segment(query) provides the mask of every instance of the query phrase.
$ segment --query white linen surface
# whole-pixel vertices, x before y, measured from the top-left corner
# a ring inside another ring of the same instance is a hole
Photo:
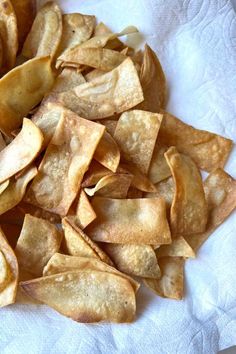
[[[235,212],[208,240],[201,249],[196,260],[187,260],[185,269],[186,281],[186,298],[182,301],[160,299],[144,288],[138,293],[137,308],[137,320],[132,324],[107,324],[89,325],[79,324],[58,314],[45,306],[36,306],[14,305],[0,310],[0,353],[5,354],[48,354],[101,353],[214,354],[220,350],[236,344],[236,217]],[[187,122],[197,127],[221,134],[232,139],[236,140],[236,99],[235,95],[236,85],[236,17],[231,0],[68,0],[59,2],[65,12],[79,12],[96,15],[99,20],[103,21],[115,31],[119,31],[129,25],[137,26],[145,39],[158,54],[167,76],[169,91],[168,110]],[[226,166],[226,170],[236,178],[236,153],[235,148]],[[134,34],[136,42],[140,42],[140,38]]]

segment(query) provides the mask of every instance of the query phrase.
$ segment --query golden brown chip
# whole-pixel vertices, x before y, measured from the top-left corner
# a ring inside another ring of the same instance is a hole
[[[74,88],[75,87],[86,82],[86,81],[82,74],[71,68],[64,68],[61,73],[57,77],[53,86],[50,92],[60,93]]]
[[[175,189],[174,184],[173,177],[170,177],[160,182],[155,185],[156,191],[157,192],[151,193],[147,193],[146,192],[145,197],[151,198],[158,197],[162,197],[166,202],[166,206],[168,210],[172,207],[171,206],[173,200]]]
[[[22,53],[26,58],[30,58],[50,55],[52,59],[53,58],[59,46],[62,35],[62,17],[61,10],[55,2],[51,1],[45,4],[37,13],[37,14],[30,31],[23,46]]]
[[[108,264],[113,265],[112,261],[109,258],[99,247],[99,246],[92,241],[83,231],[74,224],[67,218],[63,218],[62,221],[62,226],[64,231],[65,239],[65,243],[66,249],[68,254],[75,256],[87,257],[100,259],[102,261]]]
[[[126,198],[128,190],[130,186],[133,177],[132,175],[124,174],[116,174],[112,175],[109,175],[101,178],[93,188],[85,188],[85,192],[90,196],[94,196],[95,194],[101,196],[111,198],[123,199]]]
[[[18,172],[22,170],[26,167],[35,159],[39,152],[41,148],[43,141],[43,137],[41,132],[31,120],[24,118],[22,129],[15,139],[7,146],[0,152],[0,184],[16,174]]]
[[[9,185],[10,181],[11,180],[7,180],[3,182],[0,184],[0,195],[4,192]]]
[[[133,178],[130,185],[141,191],[146,192],[156,192],[156,189],[153,183],[149,180],[147,176],[141,172],[140,171],[137,167],[129,163],[121,163],[120,166],[120,171],[118,167],[118,172],[122,173],[123,172],[124,173],[125,171],[133,175]]]
[[[16,54],[18,49],[18,40],[17,21],[14,9],[12,5],[10,0],[0,0],[0,35],[3,55],[2,59],[2,64],[0,68],[0,73],[5,73],[14,66],[16,58]],[[1,101],[3,98],[1,95]],[[9,90],[9,86],[7,89]]]
[[[97,216],[93,223],[86,228],[86,232],[94,241],[130,244],[148,244],[152,245],[161,244],[167,244],[171,242],[171,239],[169,227],[166,217],[166,211],[165,202],[162,198],[144,199],[113,199],[98,197],[94,197],[91,204]]]
[[[26,213],[23,226],[18,240],[16,246],[15,250],[19,265],[19,266],[37,276],[41,275],[44,267],[47,263],[54,253],[58,252],[61,242],[61,234],[54,225],[44,219],[40,219],[32,216]]]
[[[154,51],[146,44],[145,47],[143,61],[141,67],[140,75],[140,79],[143,90],[144,97],[144,101],[136,108],[140,109],[145,110],[153,112],[160,112],[160,109],[165,107],[167,96],[166,80],[161,64],[156,55]]]
[[[18,206],[11,209],[5,213],[1,215],[0,216],[0,225],[5,224],[10,224],[22,226],[23,225],[24,217],[24,213],[20,210],[19,210]]]
[[[98,37],[109,34],[112,34],[112,31],[102,22],[99,22],[95,28],[94,33],[94,37]],[[109,40],[105,46],[107,48],[114,49],[119,50],[117,49],[123,48],[124,45],[121,40],[117,37],[114,38]]]
[[[117,123],[116,129],[114,135],[114,137],[120,149],[125,160],[132,163],[139,168],[139,170],[145,174],[147,174],[151,160],[158,133],[161,123],[162,119],[162,115],[144,111],[138,110],[134,110],[127,112],[123,113]]]
[[[7,273],[4,281],[4,285],[0,286],[0,307],[6,306],[15,302],[16,292],[17,292],[18,276],[19,276],[18,271],[18,265],[16,257],[12,249],[8,243],[4,234],[2,230],[0,228],[0,251],[2,256],[3,262],[5,262],[7,269]],[[1,274],[2,273],[2,269],[1,268],[0,273]]]
[[[233,211],[236,207],[236,181],[222,169],[218,168],[210,173],[204,183],[204,186],[209,213],[209,216],[206,230],[205,232],[192,235],[188,235],[186,238],[187,241],[196,252],[201,246],[214,231]]]
[[[172,298],[178,300],[182,299],[183,295],[184,287],[184,259],[180,257],[163,257],[158,260],[162,275],[160,279],[145,279],[144,284],[158,295],[162,297]]]
[[[101,119],[101,124],[105,125],[107,132],[112,136],[114,136],[114,133],[116,128],[117,122],[116,120],[108,119],[103,119],[102,121]]]
[[[69,212],[69,219],[74,221],[75,225],[82,229],[82,230],[92,222],[96,217],[96,215],[94,211],[86,194],[82,188],[79,194],[74,203],[74,209],[73,206],[71,212]]]
[[[158,259],[162,257],[164,257],[169,256],[174,257],[195,258],[195,253],[191,247],[187,242],[182,236],[178,236],[180,237],[175,238],[170,245],[162,245],[155,251]]]
[[[150,166],[148,173],[148,176],[151,182],[155,184],[165,179],[170,176],[171,176],[171,172],[169,167],[166,161],[164,154],[168,149],[168,147],[167,146],[163,146],[159,143],[157,138],[157,140],[156,145],[155,145],[151,161]]]
[[[143,100],[142,90],[135,67],[131,59],[127,58],[123,63],[113,70],[91,81],[78,86],[72,90],[57,94],[53,94],[47,100],[53,100],[63,104],[70,109],[82,117],[92,120],[100,119],[112,116],[116,113],[120,113],[129,109],[135,106]]]
[[[85,75],[85,78],[87,82],[93,81],[96,78],[106,73],[106,71],[103,71],[98,69],[94,69],[90,71]]]
[[[18,225],[11,224],[1,223],[1,227],[5,236],[6,236],[8,242],[13,249],[15,248],[16,244],[20,234],[21,230],[22,227]]]
[[[87,323],[104,321],[121,322],[130,322],[134,319],[136,307],[135,300],[135,293],[129,281],[117,275],[105,272],[95,271],[72,271],[40,278],[30,281],[22,282],[21,286],[27,294],[50,306],[62,314],[71,318],[76,321]]]
[[[0,198],[0,215],[4,214],[6,212],[16,206],[23,198],[25,194],[27,186],[32,179],[37,175],[37,168],[35,167],[28,167],[28,168],[24,170],[21,176],[16,180],[13,178],[11,179],[9,184],[7,188],[1,193]]]
[[[55,274],[62,273],[69,271],[73,271],[80,270],[78,271],[88,270],[92,270],[106,272],[116,274],[130,281],[131,284],[136,292],[139,288],[139,284],[135,280],[128,276],[118,271],[116,268],[112,267],[105,263],[99,260],[94,258],[82,257],[70,256],[58,253],[55,253],[51,258],[45,267],[43,271],[43,276],[47,276]]]
[[[3,137],[2,133],[0,131],[0,151],[2,151],[6,146],[6,142]]]
[[[64,14],[62,18],[63,22],[63,27],[62,36],[58,52],[61,53],[65,50],[71,48],[84,42],[88,40],[91,36],[93,32],[95,25],[95,16],[85,15],[78,13],[72,13],[68,14]]]
[[[29,295],[21,288],[19,284],[18,285],[16,297],[16,298],[15,302],[18,304],[43,304],[35,299],[34,299]],[[35,278],[35,275],[34,275],[27,271],[21,268],[20,267],[19,274],[19,282],[31,280]]]
[[[208,213],[202,181],[200,173],[194,162],[189,156],[179,153],[175,147],[171,147],[165,154],[167,161],[172,173],[175,185],[175,192],[173,201],[171,206],[170,217],[170,222],[172,235],[178,235],[182,236],[205,231],[207,221]]]
[[[116,142],[113,138],[109,133],[105,131],[100,141],[94,154],[94,159],[98,161],[99,163],[113,172],[116,172],[117,169],[120,161],[120,152]]]
[[[33,205],[22,201],[18,204],[18,208],[25,214],[29,214],[35,217],[47,220],[53,224],[59,224],[61,221],[61,219],[59,215],[52,213]]]
[[[128,191],[127,195],[127,199],[133,199],[142,198],[143,196],[143,192],[139,190],[134,187],[131,186]]]
[[[176,146],[179,152],[188,154],[192,158],[199,168],[209,172],[218,167],[223,167],[225,164],[233,145],[232,141],[221,136],[207,131],[197,129],[183,122],[169,113],[165,112],[160,130],[159,132],[158,139],[161,145],[172,146]]]
[[[83,176],[87,169],[93,156],[95,150],[104,132],[104,126],[84,119],[69,111],[65,111],[57,127],[39,167],[39,172],[32,184],[27,194],[25,201],[49,211],[63,216],[66,215],[78,192]]]
[[[123,272],[129,274],[133,276],[138,276],[144,278],[158,278],[161,276],[160,269],[158,265],[156,256],[154,251],[152,247],[148,245],[140,244],[107,244],[109,243],[103,245],[103,247],[106,252],[111,258],[118,269]]]
[[[50,57],[43,57],[41,58],[37,58],[30,60],[23,64],[13,69],[2,78],[0,80],[0,95],[1,99],[0,108],[0,130],[4,133],[8,135],[14,130],[20,127],[22,123],[23,117],[27,115],[31,109],[37,105],[41,101],[43,97],[50,89],[54,81],[54,76],[50,62]]]
[[[104,71],[111,71],[122,63],[127,57],[127,56],[119,52],[110,49],[98,48],[90,48],[76,47],[76,50],[74,49],[70,51],[65,51],[57,60],[57,67],[61,66],[66,67],[74,66],[79,68],[84,65],[97,69]]]
[[[3,64],[3,46],[2,41],[0,36],[0,71]],[[88,79],[87,81],[89,81]]]
[[[90,164],[89,168],[85,175],[82,183],[82,187],[88,187],[96,185],[100,179],[104,177],[104,176],[113,175],[113,173],[108,169],[103,166],[94,160],[92,160]]]
[[[34,20],[36,12],[36,0],[11,0],[16,16],[17,20],[18,36],[19,45],[19,49],[21,49],[26,37],[30,30]]]
[[[4,290],[7,285],[7,284],[9,281],[10,276],[11,276],[9,267],[4,255],[0,249],[0,292]]]

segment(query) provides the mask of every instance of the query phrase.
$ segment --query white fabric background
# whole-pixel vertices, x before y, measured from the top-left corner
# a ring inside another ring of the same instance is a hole
[[[236,217],[235,212],[209,239],[201,249],[196,260],[186,261],[186,298],[180,302],[155,297],[152,293],[144,289],[139,292],[137,303],[138,310],[136,323],[116,325],[109,324],[89,325],[79,324],[63,317],[45,306],[33,306],[15,305],[0,310],[0,353],[5,354],[21,354],[25,353],[38,354],[111,353],[200,354],[215,354],[219,350],[236,344]],[[131,24],[138,27],[147,41],[157,52],[165,70],[169,88],[169,97],[168,110],[185,121],[197,127],[219,133],[236,140],[236,99],[235,95],[236,83],[236,16],[231,2],[226,0],[71,0],[59,1],[65,11],[78,11],[89,14],[94,14],[101,20],[108,24],[113,30],[118,31]],[[225,169],[236,178],[236,153],[235,149]]]

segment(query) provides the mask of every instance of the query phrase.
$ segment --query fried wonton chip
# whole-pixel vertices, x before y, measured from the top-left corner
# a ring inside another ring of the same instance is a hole
[[[59,46],[62,35],[62,17],[61,10],[55,2],[51,1],[45,4],[38,12],[23,47],[22,53],[26,58],[30,58],[49,55],[53,58]]]
[[[78,192],[83,176],[89,165],[98,144],[104,132],[104,126],[81,118],[72,112],[66,111],[57,126],[54,134],[47,149],[39,168],[39,172],[32,184],[29,190],[25,201],[49,211],[63,216],[66,215]]]
[[[166,202],[166,206],[168,210],[169,208],[170,210],[173,199],[175,190],[173,178],[171,177],[168,178],[162,181],[155,185],[156,191],[157,192],[151,193],[147,193],[146,192],[145,197],[151,198],[158,197],[162,197]]]
[[[86,81],[82,74],[71,68],[64,68],[61,73],[57,77],[53,86],[50,92],[60,93],[74,88],[75,87],[86,82]]]
[[[112,171],[106,168],[99,163],[94,160],[92,160],[90,164],[89,168],[85,175],[82,183],[82,187],[88,187],[96,185],[99,181],[101,179],[106,176],[113,175]]]
[[[18,49],[18,40],[17,21],[14,9],[12,5],[10,0],[0,0],[0,35],[2,47],[2,64],[0,68],[0,73],[5,73],[14,66],[16,58],[16,54]],[[1,95],[1,101],[3,98]]]
[[[19,49],[20,49],[24,42],[26,37],[30,30],[34,20],[36,12],[36,0],[11,0],[16,16],[17,20],[18,36],[19,45]]]
[[[17,292],[18,276],[19,276],[18,271],[18,265],[16,257],[12,249],[8,243],[4,234],[0,228],[0,253],[2,262],[0,268],[0,307],[6,306],[15,302],[16,292]],[[5,267],[5,272],[4,270]]]
[[[29,214],[35,217],[46,220],[53,224],[59,224],[61,221],[61,219],[59,215],[52,213],[33,205],[22,201],[18,204],[18,208],[25,214]]]
[[[161,123],[162,119],[162,115],[144,111],[138,110],[134,110],[127,112],[123,113],[117,123],[116,129],[114,135],[114,137],[120,149],[125,160],[131,162],[139,168],[139,170],[145,174],[147,174],[151,160],[158,133]]]
[[[139,169],[135,166],[129,163],[121,163],[120,165],[121,171],[118,170],[120,173],[125,171],[133,175],[133,178],[130,185],[141,191],[146,192],[156,192],[156,189],[154,185],[148,178],[145,174],[141,173]]]
[[[145,279],[144,284],[158,295],[162,297],[170,298],[178,300],[182,300],[184,289],[184,259],[180,257],[163,257],[158,260],[162,275],[160,279]]]
[[[20,234],[21,230],[22,227],[19,225],[9,224],[5,224],[1,223],[1,227],[5,236],[6,236],[8,242],[13,249],[15,248],[16,244]]]
[[[95,70],[92,70],[85,75],[85,78],[87,82],[93,81],[96,78],[101,76],[107,72],[105,71],[104,71],[97,69],[93,69]]]
[[[180,237],[175,238],[170,245],[162,245],[155,251],[158,259],[162,257],[170,256],[171,257],[178,257],[191,258],[195,258],[195,253],[191,247],[187,242],[182,236],[178,236]]]
[[[6,142],[3,137],[2,133],[0,131],[0,151],[2,151],[6,146]]]
[[[106,252],[114,262],[114,263],[119,270],[125,273],[129,274],[133,276],[137,276],[147,278],[158,278],[161,276],[160,269],[158,265],[156,256],[154,250],[151,246],[142,244],[141,245],[135,244],[107,244],[109,243],[103,245],[103,247]]]
[[[18,172],[22,170],[26,167],[35,159],[39,152],[41,148],[43,141],[43,137],[41,132],[31,120],[24,118],[22,129],[15,139],[7,146],[0,152],[0,184],[16,174]]]
[[[113,172],[116,172],[117,169],[120,161],[120,152],[116,142],[113,138],[109,133],[105,131],[100,141],[94,154],[94,159],[98,161],[99,163]]]
[[[30,60],[23,64],[13,69],[2,78],[0,80],[0,94],[1,98],[0,109],[0,130],[4,133],[8,135],[14,130],[20,127],[24,116],[28,114],[30,110],[40,102],[45,94],[49,91],[54,81],[54,76],[50,62],[50,57],[41,57]]]
[[[108,119],[103,119],[101,122],[101,124],[105,125],[107,131],[111,136],[115,136],[114,135],[117,123],[117,121],[116,120]]]
[[[85,188],[85,192],[90,196],[94,196],[95,194],[100,196],[119,199],[123,199],[126,198],[128,190],[130,186],[133,177],[132,175],[124,174],[115,174],[113,175],[109,175],[102,178],[101,178],[93,188]]]
[[[66,92],[52,95],[48,99],[60,102],[79,115],[85,118],[92,120],[100,119],[112,116],[116,113],[120,113],[133,107],[143,100],[142,90],[135,67],[131,59],[127,58],[123,63],[113,70],[91,81],[78,86],[72,90],[66,91]]]
[[[206,230],[205,232],[187,236],[186,239],[187,241],[196,252],[201,246],[214,231],[233,211],[236,207],[236,181],[222,169],[218,168],[209,174],[207,178],[204,183],[204,186],[209,213],[209,216]]]
[[[77,47],[77,50],[69,51],[64,52],[57,60],[57,66],[67,67],[74,66],[79,68],[84,65],[97,69],[104,71],[111,71],[122,63],[122,62],[128,57],[120,52],[109,49],[99,48],[89,48]]]
[[[15,303],[20,304],[43,304],[35,299],[34,299],[29,295],[21,288],[19,284],[18,285]],[[36,278],[35,275],[34,275],[27,271],[21,268],[19,270],[19,282],[24,281],[32,280],[32,279]]]
[[[166,217],[166,209],[165,202],[162,198],[144,199],[114,199],[98,197],[93,197],[91,204],[97,216],[93,223],[86,228],[86,232],[94,241],[130,244],[148,244],[152,245],[161,244],[167,244],[171,242],[171,239],[169,227]]]
[[[139,290],[139,284],[135,280],[128,276],[122,273],[115,268],[110,266],[107,264],[99,260],[94,258],[82,257],[70,256],[58,253],[55,253],[51,258],[45,267],[43,272],[43,276],[47,276],[55,274],[62,273],[69,271],[73,271],[80,270],[78,271],[88,270],[92,270],[106,272],[116,274],[128,280],[129,280],[135,291]]]
[[[11,180],[7,180],[3,182],[0,184],[0,195],[4,192],[9,185],[10,181]]]
[[[160,145],[157,138],[157,141],[153,152],[149,170],[148,172],[148,176],[151,182],[155,184],[165,179],[170,176],[171,176],[171,172],[169,167],[166,161],[164,154],[168,149],[168,148],[169,147]]]
[[[141,64],[140,79],[143,90],[144,97],[144,101],[136,108],[140,109],[145,110],[153,112],[160,112],[160,109],[165,107],[167,95],[166,81],[164,73],[162,69],[161,64],[156,55],[154,51],[146,44],[145,47],[142,65]]]
[[[112,32],[103,22],[99,22],[95,28],[94,35],[94,37],[98,37],[103,36],[108,34],[112,34]],[[119,50],[123,48],[124,45],[122,41],[117,37],[113,38],[115,39],[110,39],[108,42],[105,46],[107,48]]]
[[[225,164],[233,145],[232,141],[221,136],[207,131],[197,129],[183,122],[169,113],[165,112],[160,130],[159,132],[158,139],[161,145],[172,146],[176,146],[179,152],[188,154],[192,158],[199,168],[209,172],[218,167],[223,167]]]
[[[52,256],[55,253],[59,250],[61,242],[61,234],[54,225],[44,219],[40,219],[32,216],[26,213],[22,230],[19,238],[17,242],[15,250],[16,254],[20,267],[28,271],[37,276],[41,275],[44,267]]]
[[[175,185],[175,192],[173,201],[171,206],[170,217],[170,222],[172,233],[172,235],[178,235],[182,236],[205,231],[208,215],[207,205],[200,172],[194,162],[189,156],[179,153],[175,147],[171,147],[165,154],[167,161],[172,173]]]
[[[66,249],[69,254],[75,256],[95,258],[99,259],[104,262],[108,264],[113,265],[112,261],[109,258],[99,247],[99,246],[92,241],[87,235],[67,218],[63,218],[62,221],[62,225],[64,232]]]
[[[78,13],[72,13],[68,14],[64,14],[62,18],[63,22],[63,27],[62,36],[58,52],[61,53],[65,50],[71,48],[84,42],[88,40],[91,36],[93,32],[95,25],[95,16],[85,15]]]
[[[69,217],[76,225],[77,226],[82,229],[82,230],[92,222],[96,217],[96,215],[94,211],[86,194],[82,188],[79,194],[74,203],[74,210],[71,215],[69,213]]]
[[[143,196],[143,192],[134,187],[131,186],[128,191],[127,195],[127,199],[133,199],[142,198]]]
[[[87,323],[104,321],[119,322],[130,322],[134,319],[136,307],[135,300],[135,294],[131,284],[128,280],[115,274],[97,271],[72,271],[40,278],[30,281],[22,282],[21,286],[27,294],[48,305],[62,314],[71,318],[76,321]]]
[[[9,184],[7,188],[0,195],[0,215],[4,214],[6,212],[16,206],[23,198],[25,194],[27,186],[32,179],[37,175],[37,168],[35,167],[30,167],[26,169],[25,169],[19,178],[16,180],[13,178],[11,179]]]

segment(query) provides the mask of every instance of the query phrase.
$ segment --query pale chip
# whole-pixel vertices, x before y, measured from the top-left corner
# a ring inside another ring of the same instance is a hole
[[[58,75],[50,92],[60,93],[61,92],[67,91],[74,88],[79,85],[85,83],[86,81],[82,74],[75,70],[71,68],[64,68],[60,74]]]
[[[152,157],[149,170],[148,172],[148,176],[151,182],[155,184],[165,179],[170,176],[171,176],[171,172],[169,167],[166,161],[164,154],[168,149],[168,147],[167,146],[163,146],[159,143],[159,139],[157,139],[157,141],[155,145]]]
[[[195,252],[187,242],[182,236],[178,236],[180,237],[175,238],[170,245],[162,245],[155,251],[158,259],[162,257],[170,256],[171,257],[178,257],[191,258],[195,258]]]
[[[145,197],[150,198],[158,197],[162,197],[165,200],[167,209],[168,211],[171,207],[175,191],[175,190],[173,178],[172,176],[168,178],[161,181],[155,185],[156,191],[157,192],[151,193],[152,192],[146,193],[145,192]]]

